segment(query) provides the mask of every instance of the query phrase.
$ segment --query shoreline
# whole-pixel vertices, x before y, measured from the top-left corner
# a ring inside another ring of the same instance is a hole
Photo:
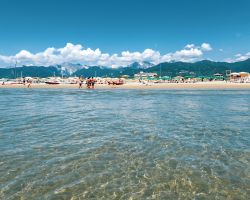
[[[117,85],[97,84],[95,85],[95,89],[250,89],[250,83],[238,83],[218,82],[200,82],[196,83],[152,83],[148,84],[132,83],[127,83],[123,85]],[[14,84],[0,85],[0,89],[4,88],[23,89],[28,88],[26,89],[79,89],[79,85],[77,84],[63,84],[53,85],[43,84],[39,84],[33,83],[35,84],[31,84],[31,88],[30,88],[26,85],[18,84]],[[85,84],[81,89],[88,89]]]

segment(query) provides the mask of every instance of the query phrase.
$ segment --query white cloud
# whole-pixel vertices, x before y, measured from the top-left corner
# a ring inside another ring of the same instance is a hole
[[[227,62],[238,62],[246,60],[250,58],[250,52],[244,54],[243,55],[239,53],[235,55],[234,54],[234,58],[228,58],[224,60]]]
[[[196,48],[193,48],[189,49],[185,49],[180,51],[176,51],[174,54],[174,56],[178,58],[179,56],[180,60],[182,58],[188,57],[187,58],[189,57],[191,58],[195,57],[199,57],[203,55],[203,54],[202,50]]]
[[[185,46],[184,49],[177,51],[174,53],[169,53],[165,55],[163,55],[161,61],[169,62],[170,61],[178,61],[189,62],[193,62],[202,59],[202,57],[204,53],[201,47],[200,46],[196,46],[193,44],[189,44]]]
[[[249,58],[250,58],[250,56],[246,54],[245,55],[241,55],[241,56],[238,55],[235,60],[236,61],[243,61]]]
[[[201,45],[201,49],[204,51],[211,51],[212,49],[211,45],[208,43],[204,43]]]
[[[193,44],[189,44],[185,46],[186,49],[190,49],[195,47],[195,45]]]
[[[193,44],[187,44],[184,48],[173,53],[171,52],[164,55],[161,55],[159,51],[156,51],[152,49],[146,49],[142,52],[135,51],[137,52],[124,51],[119,54],[114,54],[102,53],[98,47],[97,49],[85,48],[82,45],[78,44],[67,43],[65,47],[59,48],[50,47],[41,52],[36,53],[32,53],[26,50],[22,50],[15,55],[10,56],[0,55],[0,63],[4,66],[9,65],[13,65],[17,61],[19,66],[22,65],[41,65],[46,66],[64,63],[66,62],[86,64],[87,65],[100,65],[114,67],[122,66],[126,66],[134,62],[148,61],[156,64],[160,62],[177,61],[191,62],[196,61],[202,59],[204,52],[212,50],[210,44],[204,43],[200,46],[196,46]]]

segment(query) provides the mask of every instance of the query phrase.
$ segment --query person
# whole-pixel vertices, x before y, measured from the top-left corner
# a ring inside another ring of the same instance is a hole
[[[92,76],[91,78],[91,88],[94,89],[94,86],[96,81]]]
[[[31,83],[33,82],[29,79],[27,80],[28,86],[28,88],[31,88]]]
[[[88,77],[86,81],[87,88],[90,88],[91,82],[90,77]]]
[[[23,85],[27,84],[26,83],[26,80],[24,76],[23,78]]]
[[[81,75],[79,78],[79,89],[82,88],[83,81],[83,77]]]

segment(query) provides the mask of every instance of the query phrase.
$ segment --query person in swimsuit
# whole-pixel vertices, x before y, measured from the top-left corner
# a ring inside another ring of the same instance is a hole
[[[86,81],[87,88],[90,88],[91,82],[91,80],[89,76]]]
[[[28,88],[31,88],[31,83],[33,82],[29,79],[27,80],[28,86]]]
[[[94,89],[95,82],[96,82],[94,78],[92,76],[91,81],[91,88]]]
[[[79,78],[79,89],[82,88],[83,81],[83,77],[81,75]]]

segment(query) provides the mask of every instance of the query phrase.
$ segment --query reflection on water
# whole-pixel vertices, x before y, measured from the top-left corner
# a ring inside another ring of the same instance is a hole
[[[53,90],[33,89],[29,90],[1,89],[0,97],[0,199],[179,199],[247,199],[250,195],[249,187],[250,183],[250,91],[220,91],[142,90],[75,90],[59,89]]]

